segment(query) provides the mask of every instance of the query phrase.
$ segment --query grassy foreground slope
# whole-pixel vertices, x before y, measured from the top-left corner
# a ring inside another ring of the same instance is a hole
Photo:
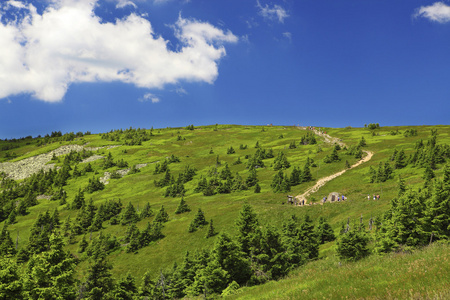
[[[278,281],[273,281],[260,286],[242,288],[238,294],[228,298],[233,299],[450,299],[450,284],[448,280],[450,273],[450,245],[435,244],[410,254],[394,253],[381,257],[374,255],[357,262],[347,263],[340,263],[338,258],[334,256],[310,263],[293,272],[285,279]]]
[[[141,209],[149,202],[155,214],[163,204],[169,215],[169,220],[163,229],[164,238],[141,249],[136,253],[126,253],[124,245],[108,257],[114,265],[113,272],[117,279],[129,271],[139,280],[148,269],[155,275],[162,269],[170,268],[174,262],[180,262],[186,251],[212,247],[216,237],[205,239],[206,228],[188,234],[188,228],[198,209],[202,209],[207,220],[213,219],[217,231],[236,235],[234,223],[244,202],[251,204],[262,224],[271,224],[279,228],[292,214],[302,219],[307,213],[314,221],[320,216],[326,217],[337,235],[341,225],[349,219],[353,222],[362,218],[365,225],[371,217],[381,216],[388,207],[391,199],[397,195],[398,175],[402,176],[410,187],[420,187],[423,183],[423,168],[409,166],[393,172],[393,178],[381,183],[369,183],[369,167],[375,168],[389,160],[395,151],[405,150],[406,157],[413,154],[415,145],[420,139],[426,142],[432,130],[437,130],[437,143],[450,145],[450,126],[388,127],[372,130],[361,128],[348,128],[342,129],[322,128],[331,136],[340,138],[348,147],[357,145],[363,136],[367,144],[362,148],[376,153],[370,161],[337,177],[307,199],[311,202],[317,202],[331,192],[339,192],[348,198],[346,202],[298,207],[285,204],[287,193],[274,193],[271,188],[272,179],[277,172],[273,168],[274,158],[264,160],[265,167],[257,170],[261,193],[251,190],[207,196],[194,190],[201,176],[205,176],[216,167],[219,173],[227,163],[233,175],[237,172],[244,180],[249,174],[246,155],[254,155],[256,142],[265,149],[272,149],[275,156],[282,150],[292,166],[284,172],[290,174],[295,166],[302,169],[308,157],[313,159],[318,166],[310,168],[314,180],[294,186],[289,194],[296,195],[301,194],[319,178],[333,174],[344,169],[347,161],[351,165],[358,160],[352,155],[346,154],[344,149],[339,151],[340,161],[327,164],[322,160],[332,153],[334,146],[317,137],[318,145],[298,145],[301,139],[308,131],[294,127],[276,126],[272,127],[221,125],[196,127],[194,131],[181,128],[170,128],[154,130],[151,138],[140,145],[128,145],[126,134],[117,135],[118,139],[102,139],[100,135],[86,135],[72,141],[52,143],[43,143],[36,139],[27,139],[15,142],[18,147],[0,152],[1,161],[16,161],[53,150],[64,144],[87,144],[91,147],[121,145],[115,148],[95,150],[94,154],[107,156],[110,152],[115,161],[122,159],[130,165],[147,163],[141,172],[118,179],[110,179],[104,190],[84,194],[87,200],[91,199],[97,207],[108,200],[120,198],[124,207],[130,202],[137,208]],[[314,295],[310,298],[322,298],[320,294],[313,294],[311,289],[322,290],[314,286],[322,281],[331,288],[323,291],[323,298],[333,292],[341,294],[337,287],[330,284],[333,278],[352,277],[348,273],[361,274],[361,285],[365,284],[364,278],[373,278],[374,290],[389,290],[388,280],[381,275],[373,277],[369,274],[401,268],[402,260],[394,255],[383,259],[372,257],[355,264],[349,264],[339,268],[335,252],[335,243],[322,245],[319,261],[311,263],[295,272],[286,280],[267,284],[261,287],[249,288],[248,297],[258,298],[273,289],[278,289],[275,298],[300,297],[302,293]],[[174,212],[181,198],[164,197],[165,188],[156,187],[153,180],[160,180],[164,174],[154,174],[156,163],[161,162],[172,155],[179,157],[181,162],[170,164],[170,172],[176,178],[188,165],[198,170],[193,180],[185,184],[186,192],[184,198],[192,211],[175,216]],[[18,248],[24,247],[28,243],[29,230],[39,213],[57,208],[63,222],[68,216],[73,220],[78,212],[56,202],[43,199],[35,206],[29,208],[29,215],[16,217],[18,222],[7,227],[13,239],[19,235]],[[76,178],[70,178],[65,187],[68,203],[72,202],[78,190],[86,187],[90,178],[103,176],[104,172],[119,169],[115,166],[104,170],[101,159],[91,163],[94,171]],[[430,249],[404,258],[411,262],[431,259],[439,253],[449,250],[447,246],[434,246]],[[114,225],[104,222],[103,233],[115,235],[120,241],[125,235],[128,226]],[[78,235],[67,247],[72,253],[83,258],[76,250],[83,235]],[[78,278],[84,277],[88,263],[86,259],[77,266]],[[356,287],[349,278],[348,293],[350,298],[373,293],[351,294]],[[420,283],[409,279],[413,292],[420,291]],[[380,201],[367,201],[367,194],[380,194]],[[138,222],[137,227],[142,230],[153,217]],[[417,135],[405,137],[403,133],[411,129],[417,130]],[[436,291],[445,290],[441,281],[436,281]],[[435,171],[436,177],[442,177],[442,165]],[[442,264],[448,265],[448,256],[441,256]],[[1,147],[15,143],[8,141],[0,141]],[[398,261],[398,267],[389,269],[393,264],[388,261]],[[236,149],[234,154],[226,154],[229,147]],[[292,142],[296,142],[297,148],[288,149]],[[15,152],[12,160],[6,152]],[[449,276],[448,268],[440,271]],[[239,158],[243,164],[233,165]],[[365,273],[364,269],[373,269],[372,273]],[[78,167],[84,167],[85,163],[80,163]],[[57,165],[62,165],[62,157]],[[240,145],[248,147],[242,150]]]

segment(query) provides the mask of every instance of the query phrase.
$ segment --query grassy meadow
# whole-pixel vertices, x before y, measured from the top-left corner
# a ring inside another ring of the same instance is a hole
[[[349,219],[351,223],[358,222],[362,219],[366,225],[370,218],[380,216],[388,209],[391,199],[397,195],[398,177],[404,178],[407,185],[416,188],[423,184],[423,168],[408,167],[393,172],[394,178],[382,183],[369,183],[368,171],[371,166],[376,169],[380,163],[390,159],[395,149],[404,150],[407,157],[414,152],[415,143],[421,139],[426,142],[433,128],[438,130],[437,144],[450,144],[450,126],[383,127],[375,130],[363,128],[323,128],[330,136],[339,138],[348,146],[357,145],[363,136],[368,145],[362,148],[375,153],[370,161],[350,170],[329,182],[318,191],[308,197],[309,201],[319,203],[322,198],[332,192],[344,194],[348,201],[299,207],[286,204],[287,195],[299,195],[321,178],[345,169],[346,160],[351,165],[358,161],[351,155],[346,155],[344,150],[339,151],[340,161],[327,164],[322,159],[332,152],[334,145],[325,143],[318,135],[316,145],[298,145],[301,139],[308,131],[296,127],[282,126],[258,126],[214,125],[195,127],[194,131],[183,128],[155,129],[151,138],[140,145],[126,146],[124,140],[112,141],[104,139],[98,134],[87,135],[70,142],[57,142],[38,146],[33,138],[17,141],[19,147],[9,150],[17,155],[10,162],[51,151],[65,144],[74,143],[93,147],[121,145],[115,148],[98,150],[93,153],[105,156],[111,153],[115,161],[122,159],[130,165],[147,163],[140,172],[118,179],[110,179],[104,190],[85,195],[86,200],[92,199],[96,207],[110,199],[120,199],[124,207],[130,202],[138,209],[142,209],[148,202],[156,215],[162,204],[169,214],[169,219],[162,231],[165,237],[157,242],[141,249],[136,253],[126,253],[124,246],[109,255],[115,277],[120,278],[130,271],[137,279],[138,283],[145,272],[149,270],[155,274],[181,261],[186,251],[212,247],[216,237],[205,239],[207,227],[188,234],[188,228],[198,209],[202,209],[208,222],[211,218],[217,231],[235,235],[236,229],[234,223],[244,202],[248,202],[255,210],[261,223],[281,228],[284,221],[292,215],[302,218],[308,213],[314,220],[323,215],[338,234],[341,225]],[[319,260],[310,263],[294,271],[285,279],[260,286],[244,288],[234,297],[248,299],[326,299],[355,298],[378,299],[428,298],[449,298],[450,258],[448,245],[434,245],[411,254],[391,254],[380,258],[374,255],[355,263],[340,263],[336,255],[335,241],[321,246]],[[245,179],[249,172],[246,168],[246,155],[254,155],[256,142],[266,150],[272,149],[275,156],[283,150],[292,166],[284,172],[290,174],[294,166],[302,168],[309,156],[318,166],[311,169],[314,181],[294,186],[290,193],[274,193],[270,187],[273,176],[278,172],[272,169],[274,158],[264,160],[265,167],[257,170],[261,194],[251,190],[208,196],[193,192],[201,175],[206,176],[219,159],[218,172],[227,163],[233,175],[237,173]],[[156,187],[153,181],[161,179],[164,174],[153,175],[156,163],[161,162],[172,155],[179,157],[181,162],[169,164],[171,174],[176,178],[188,165],[198,170],[193,180],[185,184],[186,192],[184,198],[192,212],[174,215],[181,198],[164,197],[165,188]],[[18,216],[17,222],[8,227],[14,241],[18,235],[18,249],[27,243],[30,228],[39,213],[57,208],[62,222],[68,217],[76,218],[76,211],[67,209],[57,202],[43,199],[25,216]],[[79,189],[85,188],[90,178],[103,176],[104,172],[119,169],[115,167],[105,170],[101,166],[102,160],[90,162],[95,172],[69,179],[65,189],[70,203]],[[105,222],[103,232],[117,236],[119,240],[125,235],[126,226],[114,225]],[[84,277],[88,262],[83,260],[77,267],[78,277]],[[75,243],[67,245],[68,249],[77,256],[78,242],[83,236],[77,236]],[[401,133],[410,128],[417,129],[417,136],[406,137]],[[138,229],[143,229],[154,217],[137,222]],[[368,195],[380,194],[380,201],[366,200]],[[435,177],[442,177],[442,165],[438,165]],[[0,154],[0,162],[8,161],[3,150]],[[229,147],[235,148],[235,154],[226,154]],[[289,149],[290,142],[296,142],[297,148]],[[6,145],[11,141],[0,141],[0,147]],[[243,164],[232,164],[239,158]],[[246,145],[247,149],[240,149],[240,145]],[[57,164],[62,165],[62,156]],[[94,231],[93,236],[100,234]]]

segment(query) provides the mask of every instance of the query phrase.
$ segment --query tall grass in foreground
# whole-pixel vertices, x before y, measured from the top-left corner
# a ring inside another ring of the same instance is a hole
[[[375,254],[357,262],[340,263],[339,258],[334,256],[308,264],[291,273],[287,278],[276,282],[270,282],[261,286],[243,288],[239,294],[229,297],[231,299],[450,299],[450,245],[437,243],[410,254],[400,253],[392,253],[381,258]]]

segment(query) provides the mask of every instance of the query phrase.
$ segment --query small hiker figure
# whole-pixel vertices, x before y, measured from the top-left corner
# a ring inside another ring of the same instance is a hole
[[[367,199],[370,200],[370,195],[368,193]]]
[[[376,200],[376,195],[374,193],[373,197],[373,200]]]
[[[327,202],[326,201],[326,197],[324,195],[323,199],[323,203]]]
[[[342,195],[342,201],[346,200],[345,199],[344,195]]]
[[[378,193],[377,195],[377,200],[381,199],[380,198],[380,195]]]
[[[303,198],[302,203],[303,207],[305,204],[305,200]]]

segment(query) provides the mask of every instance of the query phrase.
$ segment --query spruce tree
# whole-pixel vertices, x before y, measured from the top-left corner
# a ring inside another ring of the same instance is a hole
[[[7,223],[5,222],[3,226],[3,228],[0,234],[0,256],[5,257],[10,257],[15,255],[16,254],[16,250],[13,242],[9,232],[7,229]]]
[[[394,165],[395,169],[401,169],[405,167],[407,165],[406,156],[403,149],[396,153]]]
[[[327,222],[324,217],[320,216],[318,222],[318,227],[317,225],[316,231],[319,243],[322,244],[335,240],[336,236],[335,238],[334,232],[331,226]]]
[[[134,207],[130,201],[123,213],[121,223],[123,225],[125,225],[139,221],[139,217]]]
[[[77,294],[75,274],[76,260],[70,253],[65,251],[62,237],[52,233],[49,242],[50,250],[39,255],[33,256],[28,264],[24,282],[24,287],[26,298],[35,299],[76,299]]]
[[[24,299],[23,290],[23,281],[19,271],[19,267],[15,261],[9,258],[0,255],[0,300],[20,299]]]
[[[209,223],[209,227],[207,233],[205,237],[207,238],[212,237],[217,234],[213,225],[213,220],[211,219]]]
[[[183,197],[181,198],[183,199],[181,199],[179,204],[175,212],[175,214],[180,214],[182,213],[191,211],[191,210],[187,204]]]
[[[245,203],[242,208],[236,221],[236,225],[238,228],[238,234],[237,238],[240,245],[241,250],[248,255],[250,251],[252,236],[256,231],[259,225],[259,223],[256,214],[253,209],[249,204]]]
[[[154,222],[164,223],[168,221],[169,217],[166,211],[165,210],[163,205],[162,204],[161,208],[158,213],[155,217]]]
[[[358,260],[368,255],[369,253],[368,245],[369,239],[365,231],[357,229],[354,229],[342,234],[339,239],[337,243],[337,252],[339,257],[344,260],[351,260],[353,261]]]

